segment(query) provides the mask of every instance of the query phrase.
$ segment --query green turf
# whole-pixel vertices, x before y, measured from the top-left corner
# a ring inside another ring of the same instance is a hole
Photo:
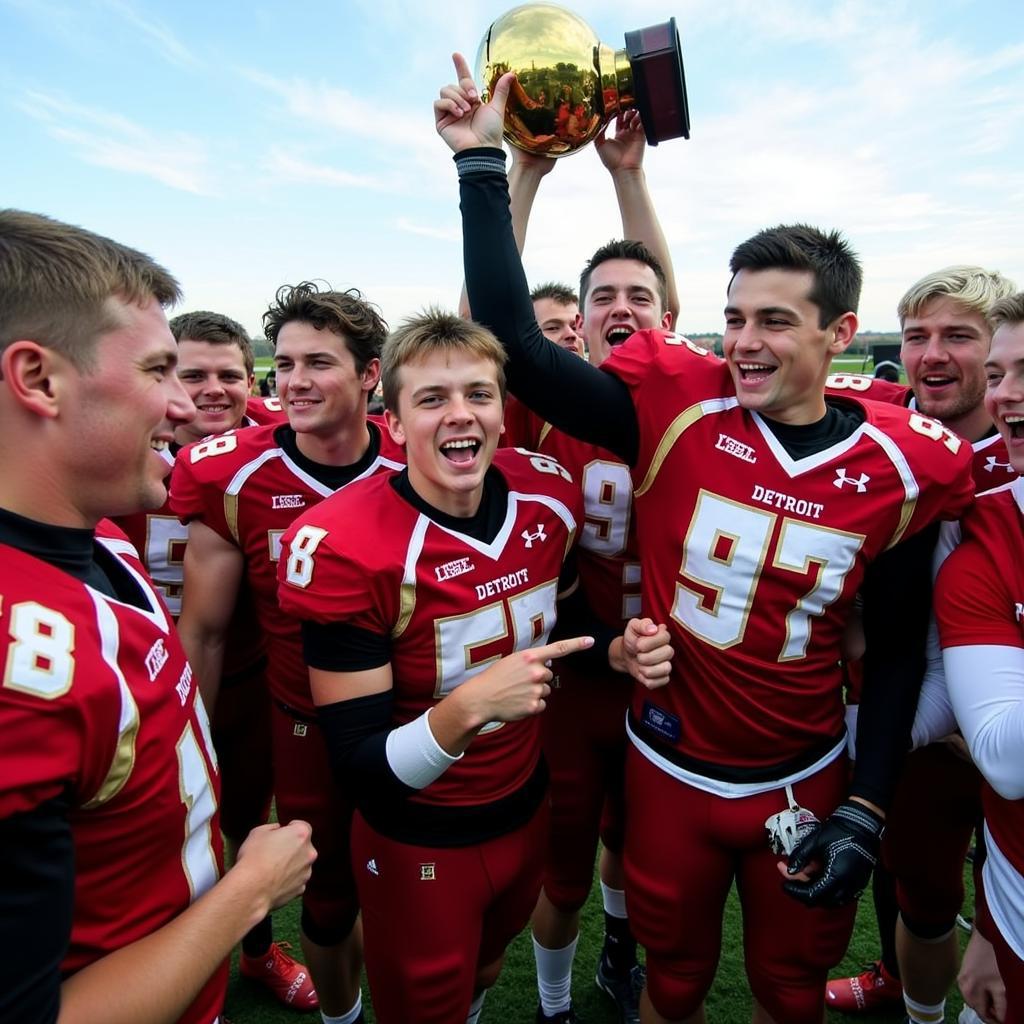
[[[738,905],[734,892],[727,905],[722,956],[715,983],[707,1003],[709,1024],[748,1024],[750,1017],[751,1000],[743,969]],[[523,933],[511,944],[502,976],[487,998],[482,1020],[491,1024],[532,1024],[537,1004],[531,943],[528,933]],[[618,1019],[609,1002],[594,986],[593,975],[602,940],[602,919],[599,890],[596,885],[584,910],[573,987],[573,1000],[583,1024],[615,1024]],[[270,996],[237,975],[237,957],[233,959],[226,1014],[232,1024],[296,1024],[303,1019],[315,1024],[319,1016],[298,1014],[277,1005]],[[862,900],[848,954],[838,971],[852,974],[878,955],[873,908],[870,897]],[[291,941],[297,952],[298,904],[294,903],[275,914],[275,937]],[[955,1021],[963,1002],[953,985],[947,1005],[946,1020]],[[875,1013],[868,1018],[873,1024],[897,1024],[905,1019],[901,1012]],[[830,1012],[826,1018],[829,1024],[857,1019]],[[967,906],[974,904],[969,870],[965,873],[968,887]],[[365,989],[368,1022],[374,1020]],[[961,945],[966,943],[966,935],[961,931]]]

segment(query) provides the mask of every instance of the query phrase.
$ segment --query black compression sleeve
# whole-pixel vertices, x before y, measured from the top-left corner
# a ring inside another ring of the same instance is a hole
[[[74,889],[74,852],[66,798],[60,798],[0,822],[0,947],[4,951],[0,961],[0,1019],[7,1024],[47,1024],[57,1019],[60,1005],[61,963],[66,953],[71,930]]]
[[[459,166],[466,288],[474,319],[491,328],[510,354],[506,370],[509,390],[534,411],[568,434],[604,447],[631,465],[637,461],[639,424],[627,386],[612,374],[604,373],[544,337],[537,322],[512,229],[503,151],[484,147],[457,154],[455,163]]]
[[[575,588],[558,603],[556,627],[552,630],[549,642],[581,636],[593,636],[595,641],[591,648],[577,653],[564,660],[570,661],[582,671],[605,671],[609,668],[608,651],[611,642],[622,633],[607,626],[595,615],[577,581]]]
[[[391,661],[391,646],[389,638],[367,629],[342,622],[322,623],[306,620],[301,623],[304,660],[309,667],[329,671],[355,672],[381,667]]]
[[[867,799],[884,810],[889,806],[910,742],[910,734],[926,663],[926,646],[931,603],[932,557],[939,526],[934,524],[881,555],[868,569],[862,590],[864,599],[863,622],[865,639],[864,680],[857,725],[856,760],[850,793]]]
[[[388,691],[317,707],[317,719],[323,733],[335,777],[347,790],[353,792],[358,806],[382,801],[387,802],[405,798],[416,791],[399,780],[391,769],[386,752],[387,737],[393,726],[392,717],[393,693]]]

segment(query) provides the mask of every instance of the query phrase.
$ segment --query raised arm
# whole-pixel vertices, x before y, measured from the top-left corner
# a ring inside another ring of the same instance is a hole
[[[525,249],[528,223],[541,180],[552,170],[556,161],[551,158],[530,154],[514,148],[512,166],[508,176],[508,184],[513,231],[517,248],[521,255]],[[465,281],[460,296],[459,315],[465,318],[472,317]]]
[[[679,311],[679,299],[670,251],[647,186],[643,163],[646,146],[646,140],[638,110],[630,110],[619,115],[615,123],[615,136],[608,138],[604,129],[595,140],[595,146],[602,162],[611,175],[621,216],[623,238],[642,242],[658,260],[666,276],[666,312],[671,314],[671,327],[676,327]]]
[[[503,112],[511,78],[508,74],[497,83],[491,103],[482,105],[464,58],[457,54],[455,60],[459,83],[445,87],[434,106],[436,128],[456,155],[459,170],[464,230],[464,256],[468,294],[475,318],[493,329],[509,353],[508,378],[510,390],[535,411],[561,429],[606,448],[630,463],[636,461],[638,446],[638,423],[628,390],[620,380],[593,368],[572,354],[547,342],[537,325],[511,223],[501,138]]]

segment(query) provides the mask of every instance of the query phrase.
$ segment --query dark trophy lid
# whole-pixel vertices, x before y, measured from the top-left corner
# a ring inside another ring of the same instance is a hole
[[[652,145],[677,137],[690,138],[690,125],[681,49],[675,18],[671,18],[668,22],[625,33],[626,49],[632,71],[636,102],[641,115],[647,140]]]

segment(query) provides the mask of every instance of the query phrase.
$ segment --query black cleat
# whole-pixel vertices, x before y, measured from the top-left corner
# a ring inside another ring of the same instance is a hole
[[[576,1016],[572,1006],[551,1016],[545,1014],[541,1005],[538,1005],[535,1020],[537,1024],[583,1024]]]
[[[616,1004],[621,1024],[639,1024],[639,1000],[646,981],[646,971],[643,965],[636,963],[626,975],[615,975],[608,968],[604,956],[599,961],[595,979],[596,986]]]

